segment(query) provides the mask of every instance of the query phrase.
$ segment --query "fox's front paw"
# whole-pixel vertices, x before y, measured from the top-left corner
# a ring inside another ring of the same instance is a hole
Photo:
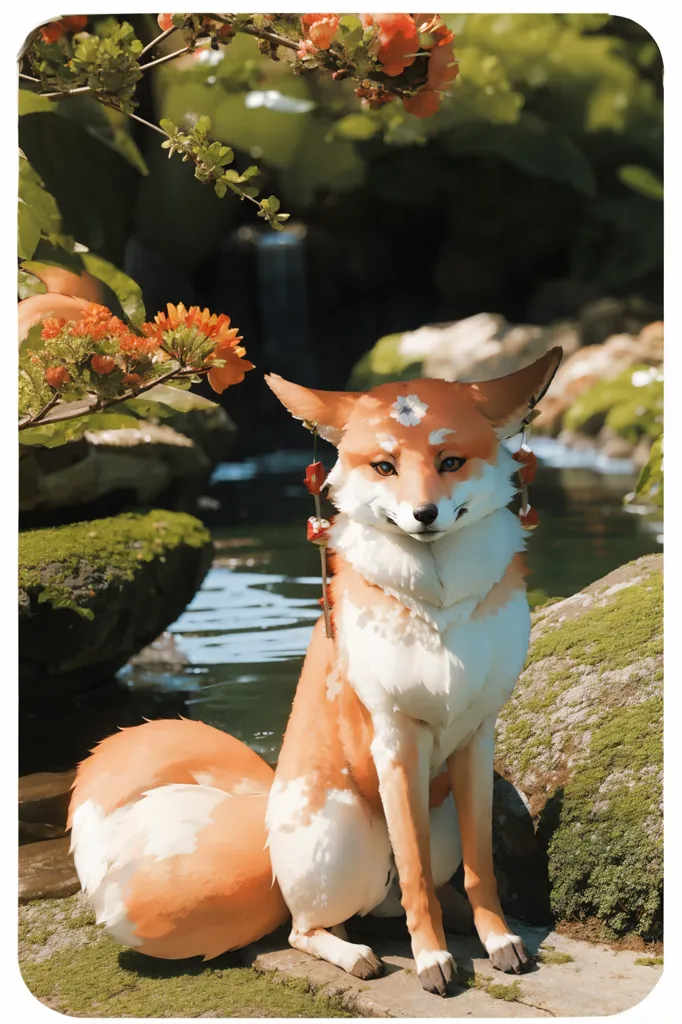
[[[484,944],[488,953],[493,967],[503,972],[519,974],[523,972],[530,966],[531,958],[521,938],[509,933],[501,935],[491,935]]]
[[[444,997],[452,992],[456,983],[456,966],[452,956],[447,950],[427,950],[418,954],[416,961],[417,971],[423,988],[427,991]]]

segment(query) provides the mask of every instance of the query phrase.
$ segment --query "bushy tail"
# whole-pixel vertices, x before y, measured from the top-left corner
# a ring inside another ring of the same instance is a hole
[[[97,919],[116,940],[155,957],[178,958],[200,955],[207,959],[261,938],[287,920],[287,910],[277,884],[273,879],[265,826],[266,805],[274,772],[259,756],[235,738],[200,722],[181,719],[156,721],[122,731],[107,738],[79,765],[69,812],[74,858],[81,885],[95,907]]]

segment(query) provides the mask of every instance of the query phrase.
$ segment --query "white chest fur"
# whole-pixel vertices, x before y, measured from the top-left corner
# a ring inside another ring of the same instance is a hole
[[[475,608],[502,578],[514,554],[524,548],[524,535],[517,518],[506,509],[501,509],[430,544],[369,528],[340,516],[333,529],[332,544],[368,582],[378,585],[394,602],[381,601],[359,607],[346,595],[337,606],[339,653],[350,683],[371,714],[399,710],[430,725],[434,736],[434,761],[442,760],[470,736],[486,717],[495,716],[514,686],[526,656],[530,627],[529,611],[525,591],[515,592],[505,604],[486,615],[472,617]]]

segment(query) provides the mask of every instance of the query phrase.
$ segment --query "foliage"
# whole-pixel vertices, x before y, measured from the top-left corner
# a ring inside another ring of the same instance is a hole
[[[19,366],[19,427],[24,443],[55,445],[76,438],[87,429],[136,425],[130,416],[103,414],[103,410],[122,403],[136,413],[151,413],[159,404],[181,409],[203,401],[192,396],[190,401],[173,387],[160,387],[161,383],[188,384],[206,375],[213,389],[219,393],[241,380],[253,365],[243,358],[246,350],[238,344],[242,340],[226,315],[217,316],[204,308],[168,305],[167,313],[158,313],[153,322],[142,323],[139,332],[131,330],[105,307],[93,303],[85,306],[81,319],[67,321],[60,318],[48,318],[31,330],[21,347]],[[141,404],[137,396],[152,390],[152,397]],[[78,418],[80,424],[61,425]]]
[[[635,444],[643,436],[654,440],[661,435],[663,428],[663,376],[657,369],[643,364],[639,364],[625,371],[614,380],[598,382],[577,398],[564,415],[563,426],[570,430],[582,430],[595,435],[603,425]]]
[[[633,498],[649,501],[663,508],[664,500],[664,478],[663,455],[663,433],[653,443],[647,462],[640,473]]]

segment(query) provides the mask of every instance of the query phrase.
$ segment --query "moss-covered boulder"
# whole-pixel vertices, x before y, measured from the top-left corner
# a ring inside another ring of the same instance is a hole
[[[552,910],[558,919],[584,921],[595,918],[612,933],[660,939],[662,926],[662,556],[654,554],[622,567],[572,597],[536,610],[527,666],[498,720],[497,769],[526,795],[540,837],[547,846]]]
[[[419,376],[465,381],[491,379],[515,371],[543,355],[554,345],[562,345],[567,355],[576,350],[579,342],[577,331],[571,324],[563,323],[547,327],[532,325],[512,325],[500,314],[481,313],[456,322],[424,326],[417,330],[383,337],[359,360],[352,371],[348,386],[351,390],[365,390],[389,381],[406,380]]]
[[[200,521],[186,514],[157,510],[142,514],[126,514],[110,518],[21,533],[19,539],[19,641],[21,700],[31,703],[53,695],[56,689],[84,690],[114,673],[135,653],[150,642],[179,615],[198,589],[211,563],[212,547],[209,533]]]

